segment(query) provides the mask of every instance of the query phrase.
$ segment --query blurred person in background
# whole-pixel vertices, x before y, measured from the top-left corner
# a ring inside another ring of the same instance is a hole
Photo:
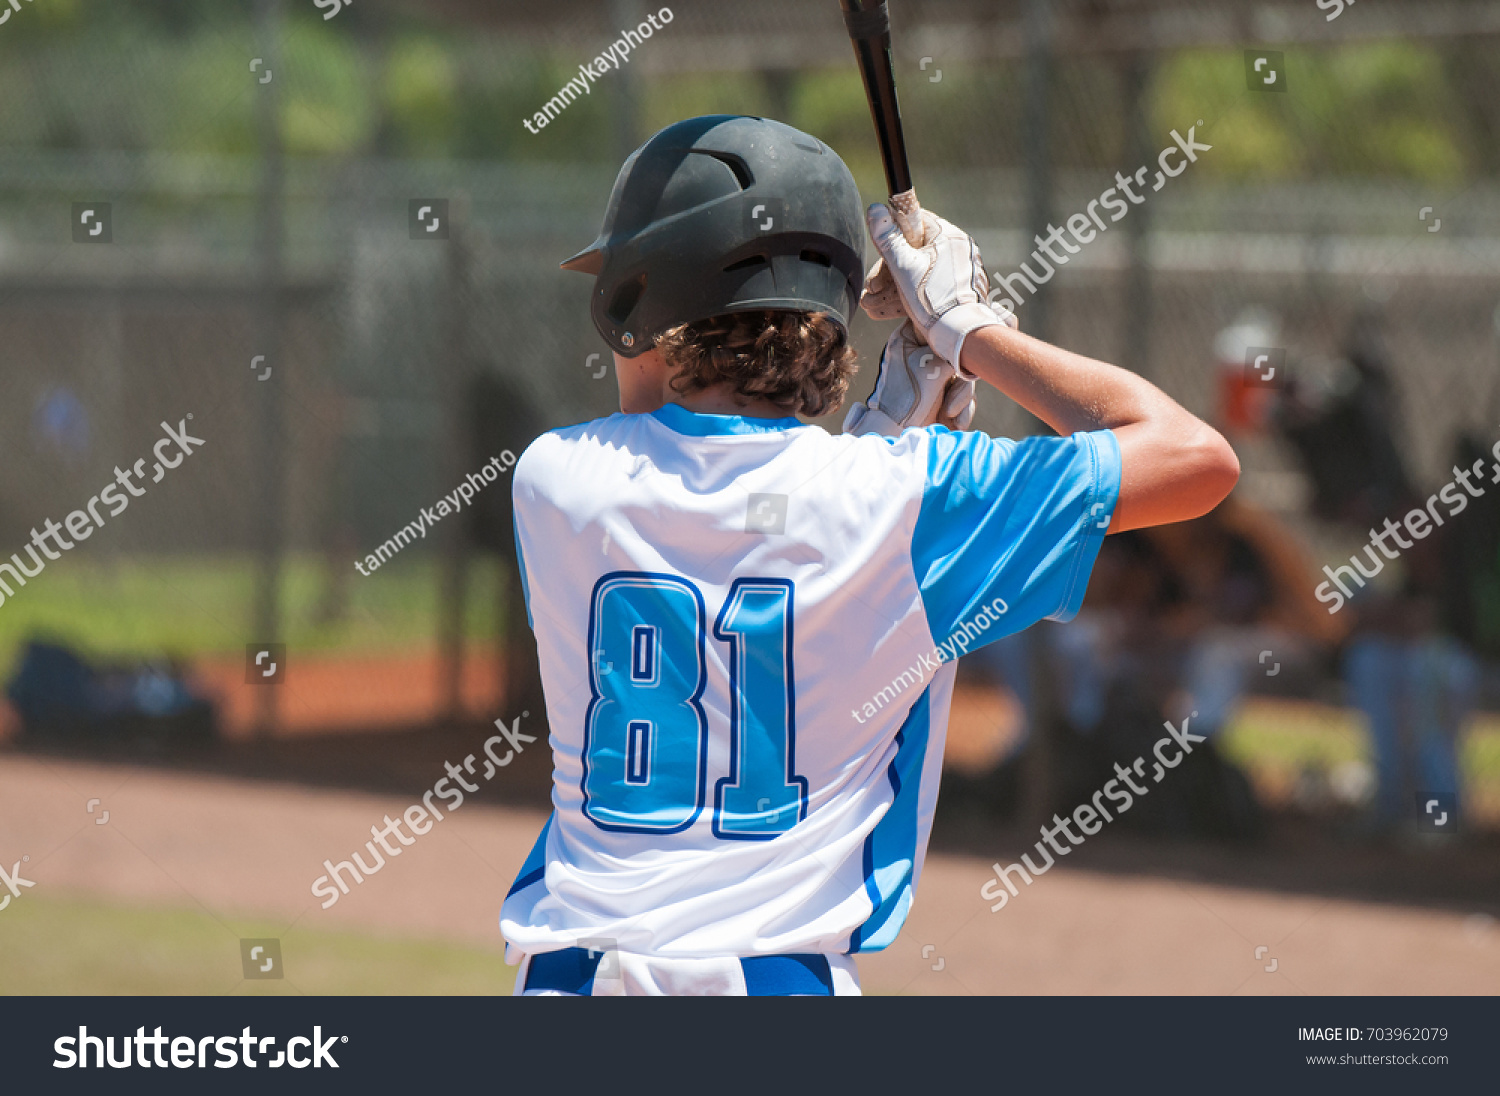
[[[71,470],[84,464],[90,455],[92,447],[92,429],[87,408],[72,389],[66,385],[55,385],[44,392],[36,402],[32,416],[33,444],[38,454],[58,459]]]
[[[500,614],[501,674],[507,708],[518,715],[525,709],[538,721],[545,721],[545,707],[536,650],[528,624],[514,526],[513,498],[510,489],[483,494],[471,511],[470,529],[475,545],[497,555],[503,568]],[[512,379],[494,372],[478,372],[473,378],[467,401],[471,408],[472,462],[477,465],[506,450],[519,453],[542,433],[545,425],[529,393]]]
[[[1306,682],[1347,633],[1348,621],[1328,617],[1314,597],[1317,569],[1301,535],[1269,511],[1248,501],[1241,490],[1206,519],[1153,531],[1155,540],[1184,589],[1184,601],[1193,608],[1191,649],[1184,656],[1182,692],[1170,705],[1173,718],[1195,720],[1195,733],[1213,736],[1231,721],[1252,681],[1283,675]],[[1261,307],[1249,306],[1214,340],[1218,379],[1216,425],[1233,443],[1266,435],[1288,375],[1279,318]]]
[[[1310,688],[1348,631],[1349,620],[1328,616],[1313,596],[1318,571],[1301,539],[1288,525],[1236,494],[1203,518],[1110,537],[1101,552],[1087,601],[1075,622],[1006,638],[977,655],[976,661],[1015,694],[1026,715],[1008,767],[1027,745],[1039,717],[1030,644],[1044,644],[1043,663],[1053,679],[1063,729],[1060,745],[1063,797],[1084,793],[1114,761],[1134,756],[1158,737],[1164,721],[1189,722],[1190,733],[1208,738],[1136,814],[1134,821],[1158,830],[1243,838],[1257,835],[1263,823],[1248,780],[1224,755],[1216,736],[1234,720],[1246,695],[1275,675],[1282,686]],[[1217,427],[1230,439],[1263,433],[1275,404],[1276,387],[1249,376],[1250,349],[1279,344],[1279,326],[1272,315],[1254,307],[1243,312],[1215,341],[1219,373]],[[1010,772],[989,782],[990,793],[1015,797],[1016,776]]]
[[[1461,608],[1467,581],[1444,563],[1485,528],[1477,513],[1442,524],[1401,551],[1385,581],[1355,585],[1349,607],[1352,632],[1343,650],[1342,673],[1347,699],[1366,718],[1377,781],[1369,825],[1376,834],[1425,827],[1421,803],[1435,793],[1460,801],[1459,740],[1477,702],[1478,666],[1469,645],[1477,634],[1477,617]],[[1356,542],[1425,503],[1429,492],[1416,490],[1403,458],[1406,434],[1379,311],[1368,305],[1355,316],[1334,385],[1319,393],[1293,379],[1275,413],[1276,428],[1292,444],[1313,484],[1313,516],[1343,527]],[[1387,563],[1371,548],[1332,566],[1354,563],[1366,580],[1379,578]],[[1470,569],[1473,583],[1484,580],[1479,569]]]

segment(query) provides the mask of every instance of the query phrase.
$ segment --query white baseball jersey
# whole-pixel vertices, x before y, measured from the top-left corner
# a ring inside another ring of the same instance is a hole
[[[551,729],[554,812],[503,905],[500,928],[512,946],[529,954],[603,940],[623,952],[674,959],[879,950],[892,942],[909,911],[924,856],[936,799],[956,655],[1045,618],[1066,619],[1076,613],[1120,490],[1119,448],[1111,432],[1012,441],[930,427],[891,437],[834,435],[796,421],[695,414],[671,403],[652,415],[617,415],[544,435],[528,448],[514,471],[515,522]]]

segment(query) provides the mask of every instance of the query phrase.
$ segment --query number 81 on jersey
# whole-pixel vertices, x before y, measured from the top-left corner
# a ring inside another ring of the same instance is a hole
[[[618,571],[601,579],[593,591],[588,632],[592,699],[585,720],[583,796],[585,815],[605,830],[674,834],[694,824],[705,803],[708,773],[708,720],[700,702],[707,682],[706,612],[701,591],[679,576]],[[725,840],[767,840],[789,830],[806,812],[807,781],[795,774],[795,710],[792,659],[793,585],[782,579],[748,578],[736,580],[714,626],[714,638],[725,644],[730,680],[729,774],[715,782],[712,824],[714,835]]]

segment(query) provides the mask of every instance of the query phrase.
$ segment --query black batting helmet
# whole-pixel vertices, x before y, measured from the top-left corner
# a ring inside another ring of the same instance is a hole
[[[614,184],[600,235],[590,247],[562,264],[563,268],[597,276],[590,312],[601,335],[623,357],[633,357],[652,347],[656,337],[673,326],[729,313],[773,309],[829,313],[847,328],[862,286],[865,229],[860,196],[848,168],[826,144],[785,124],[758,117],[719,115],[688,119],[661,130],[626,160]]]

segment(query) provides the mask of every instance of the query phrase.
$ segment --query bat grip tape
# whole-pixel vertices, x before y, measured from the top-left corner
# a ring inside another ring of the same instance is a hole
[[[890,33],[890,20],[887,0],[882,0],[877,6],[858,11],[844,11],[843,16],[849,36],[856,40],[877,38]]]

